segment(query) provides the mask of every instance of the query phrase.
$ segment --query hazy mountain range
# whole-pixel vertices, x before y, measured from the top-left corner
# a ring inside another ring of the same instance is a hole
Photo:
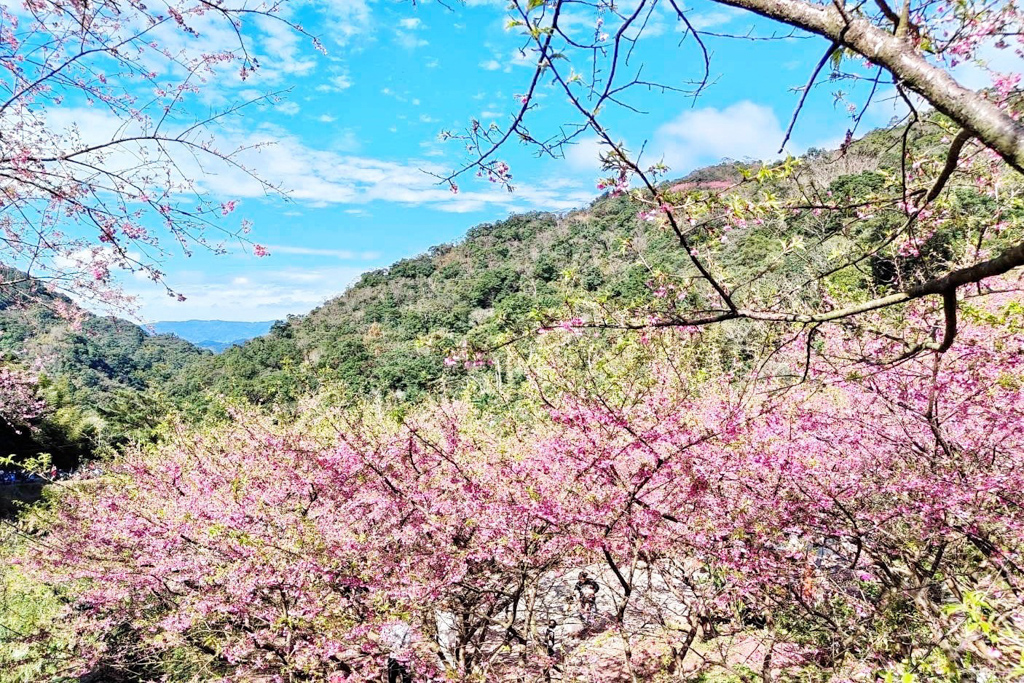
[[[234,345],[265,334],[270,330],[275,321],[244,322],[215,320],[190,320],[186,321],[163,321],[152,323],[148,327],[158,334],[171,334],[200,346],[218,353]]]

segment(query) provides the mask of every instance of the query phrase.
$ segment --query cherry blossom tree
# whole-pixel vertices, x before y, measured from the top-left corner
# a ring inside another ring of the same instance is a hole
[[[36,418],[42,414],[46,403],[36,395],[36,378],[29,373],[8,367],[0,367],[0,421],[8,427],[18,430],[25,428]]]
[[[259,22],[283,22],[299,32],[280,12],[281,3],[169,2],[150,5],[139,2],[28,0],[0,7],[0,132],[3,142],[0,158],[0,262],[58,289],[120,309],[129,305],[114,282],[117,271],[140,273],[167,288],[167,294],[181,297],[165,283],[159,262],[173,244],[187,254],[196,247],[223,251],[227,239],[246,241],[247,221],[229,226],[226,218],[237,206],[234,200],[217,200],[204,191],[202,175],[207,168],[218,167],[251,174],[238,157],[245,148],[221,148],[213,139],[214,128],[252,101],[235,101],[211,115],[193,116],[197,99],[210,89],[212,77],[231,69],[244,79],[260,67],[250,45]],[[5,289],[17,282],[0,282]]]
[[[752,644],[765,678],[783,669],[814,667],[837,680],[871,680],[904,672],[1009,677],[1022,652],[1014,631],[1024,608],[1019,596],[1024,532],[1020,522],[1024,355],[1018,295],[971,296],[955,345],[890,364],[864,367],[862,356],[897,352],[901,344],[854,332],[823,332],[821,342],[833,347],[808,365],[801,353],[777,354],[778,369],[745,376],[688,372],[653,339],[637,346],[637,362],[613,368],[623,350],[571,372],[572,349],[594,343],[570,332],[550,335],[563,351],[548,365],[533,366],[533,398],[521,397],[509,412],[484,412],[465,404],[437,404],[393,421],[373,405],[347,412],[310,406],[304,424],[282,426],[267,418],[236,411],[231,428],[200,434],[184,431],[157,452],[129,454],[102,480],[68,484],[57,498],[45,531],[24,561],[34,575],[67,592],[67,621],[84,647],[73,658],[80,671],[126,671],[140,677],[160,675],[169,657],[192,653],[190,676],[207,679],[267,676],[337,681],[378,676],[388,654],[400,656],[421,680],[545,680],[554,665],[570,680],[640,680],[735,664],[729,657],[741,641]],[[597,623],[580,625],[572,605],[571,578],[580,567],[590,568],[604,584]],[[701,332],[665,331],[664,348],[707,354]],[[552,660],[540,644],[541,625],[551,618],[562,627],[563,651]],[[384,634],[397,620],[413,633],[406,651],[391,654]],[[785,384],[785,368],[807,378],[795,387]],[[919,301],[908,308],[921,316],[936,315]]]

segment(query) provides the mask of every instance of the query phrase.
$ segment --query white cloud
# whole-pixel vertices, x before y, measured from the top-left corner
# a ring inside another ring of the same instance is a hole
[[[359,151],[362,146],[362,141],[354,130],[348,129],[332,129],[333,134],[330,139],[330,150],[343,153],[353,153]]]
[[[336,121],[336,117],[328,114],[323,114],[318,117],[317,121],[324,123],[331,123]]]
[[[577,35],[584,34],[592,39],[596,31],[598,17],[602,17],[602,21],[605,21],[604,12],[599,13],[582,9],[563,9],[559,16],[559,28],[567,33]]]
[[[738,16],[743,13],[741,10],[729,9],[711,11],[696,13],[687,13],[687,18],[692,26],[698,30],[705,30],[726,25]],[[687,30],[685,25],[681,20],[679,30]]]
[[[419,146],[422,150],[422,154],[427,157],[445,157],[445,152],[442,146],[437,139],[431,139],[420,142]]]
[[[54,265],[60,270],[76,273],[86,273],[95,266],[115,268],[139,262],[142,258],[141,253],[131,250],[127,252],[127,262],[110,246],[83,247],[68,254],[58,253],[53,259]],[[136,279],[148,280],[149,276],[145,273],[134,272]]]
[[[864,126],[888,126],[894,118],[903,118],[909,111],[905,102],[894,87],[882,88],[875,94],[867,108],[864,122],[858,136],[868,131]],[[910,93],[915,106],[925,106],[919,97]],[[827,148],[838,147],[844,138],[840,137],[835,144],[829,144]]]
[[[300,112],[300,107],[295,101],[288,101],[280,104],[275,107],[276,110],[286,115],[292,116]]]
[[[353,83],[347,71],[346,72],[329,77],[322,83],[317,86],[316,90],[320,92],[339,92],[347,89],[351,87]]]
[[[429,45],[427,40],[421,38],[414,33],[396,30],[395,33],[395,42],[404,49],[411,50]]]
[[[259,68],[254,71],[248,71],[244,80],[241,73],[241,64],[237,61],[226,61],[212,66],[216,76],[207,78],[198,96],[204,102],[221,106],[234,100],[233,90],[247,88],[254,85],[258,88],[275,87],[289,79],[310,74],[317,67],[318,59],[310,38],[299,33],[282,20],[283,15],[277,18],[254,14],[245,32],[247,50],[252,60],[250,66],[258,64]],[[180,55],[214,54],[238,42],[235,28],[219,13],[207,13],[200,17],[190,17],[189,24],[197,31],[195,36],[180,30],[172,23],[157,27],[149,34],[153,42],[177,57],[175,62],[143,53],[134,59],[159,74],[184,76],[184,67],[190,60]]]
[[[404,103],[409,101],[409,91],[403,91],[403,93],[399,93],[386,86],[380,90],[381,94],[395,99],[396,101]],[[405,107],[400,109],[404,111]],[[402,119],[402,116],[398,117]]]
[[[256,44],[257,58],[261,67],[258,72],[260,80],[277,82],[291,76],[307,74],[316,67],[316,59],[308,38],[298,33],[288,25],[279,20],[267,17],[259,17],[257,22],[262,33]]]
[[[334,76],[328,79],[331,84],[338,90],[342,90],[347,89],[352,86],[352,82],[350,78],[346,73],[342,75]]]
[[[327,249],[294,246],[278,245],[266,245],[266,248],[273,254],[303,255],[329,257],[341,260],[375,260],[381,257],[380,252],[372,251],[356,252],[349,250]]]
[[[357,266],[316,269],[302,268],[273,269],[273,259],[269,258],[249,265],[248,269],[253,275],[243,277],[202,273],[179,274],[174,287],[187,298],[183,303],[166,296],[159,288],[148,287],[129,290],[137,298],[143,319],[151,320],[210,319],[246,321],[285,318],[288,314],[305,313],[340,293],[367,269]]]
[[[532,49],[527,50],[517,49],[511,53],[510,60],[511,65],[533,68],[537,67],[537,56]]]
[[[104,108],[82,106],[84,107],[57,107],[46,110],[46,128],[55,132],[60,131],[61,137],[67,140],[66,150],[76,147],[76,141],[86,145],[92,145],[126,137],[144,134],[143,126],[137,119],[123,119]]]
[[[572,169],[583,172],[596,172],[601,169],[600,154],[605,148],[597,137],[590,136],[579,140],[574,144],[565,149],[565,159]]]
[[[395,41],[402,47],[406,49],[411,50],[428,45],[428,41],[419,37],[416,32],[424,27],[421,21],[418,17],[408,17],[400,20],[398,24],[399,28],[395,28]]]
[[[357,154],[359,140],[354,131],[340,129],[327,139],[327,148],[309,146],[280,126],[265,124],[254,132],[224,131],[218,137],[216,147],[226,153],[236,151],[231,160],[245,168],[253,169],[265,181],[280,188],[302,208],[341,205],[343,209],[356,209],[379,201],[408,206],[421,206],[448,212],[462,212],[490,208],[513,210],[539,209],[554,210],[574,208],[588,202],[592,193],[575,191],[571,188],[550,186],[538,180],[536,185],[518,185],[516,192],[511,194],[499,187],[468,179],[458,194],[453,193],[435,177],[451,171],[446,164],[431,160],[431,154],[422,153],[416,158],[395,160],[374,158]],[[182,178],[194,179],[194,192],[209,195],[214,202],[232,199],[268,200],[267,185],[240,168],[213,157],[199,159],[179,149],[172,170]],[[46,121],[60,130],[74,122],[94,140],[110,139],[122,122],[111,114],[97,110],[59,110],[61,121]],[[139,149],[130,148],[108,155],[106,165],[115,170],[138,164]],[[425,114],[423,120],[429,123],[435,121]]]
[[[722,109],[706,108],[688,110],[672,121],[663,125],[656,131],[651,149],[654,154],[646,160],[654,161],[663,156],[665,163],[676,172],[686,172],[706,163],[716,163],[724,158],[765,160],[776,158],[784,133],[777,117],[770,107],[749,101],[742,101]]]
[[[324,12],[328,31],[326,33],[338,44],[344,46],[357,37],[363,37],[372,32],[372,22],[370,6],[367,0],[323,0]]]
[[[454,194],[434,177],[450,170],[447,166],[424,158],[393,161],[367,157],[335,150],[315,149],[279,128],[266,127],[257,134],[223,141],[225,147],[242,146],[250,147],[237,159],[246,166],[260,170],[267,180],[284,188],[291,199],[309,206],[348,205],[344,208],[355,208],[375,202],[388,202],[409,206],[424,206],[447,212],[461,212],[500,207],[510,210],[531,209],[561,210],[577,207],[592,199],[592,193],[538,181],[536,186],[521,185],[511,194],[495,185],[466,182],[462,192]],[[202,176],[202,189],[216,196],[242,199],[266,197],[264,185],[235,168],[219,168]]]
[[[479,66],[483,69],[489,71],[494,71],[502,69],[502,64],[495,59],[491,59],[483,62]]]

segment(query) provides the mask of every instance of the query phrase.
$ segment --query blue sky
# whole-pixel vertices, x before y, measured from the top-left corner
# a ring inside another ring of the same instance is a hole
[[[247,108],[217,131],[222,145],[273,143],[244,157],[264,178],[283,186],[288,196],[266,196],[257,184],[237,173],[215,168],[200,183],[213,197],[239,200],[239,207],[226,221],[253,220],[253,240],[268,247],[272,256],[260,259],[237,247],[221,257],[199,251],[189,258],[173,252],[162,263],[169,283],[188,298],[181,304],[145,282],[128,279],[126,289],[137,297],[145,320],[223,319],[266,320],[304,313],[340,292],[363,272],[421,252],[437,243],[458,240],[469,227],[529,209],[564,210],[584,205],[597,195],[597,147],[585,138],[562,159],[537,159],[529,149],[511,145],[500,155],[511,164],[518,191],[511,195],[485,181],[466,178],[455,196],[425,171],[444,172],[466,160],[460,143],[438,141],[441,129],[462,130],[474,116],[484,123],[507,121],[532,75],[531,61],[517,51],[522,36],[504,29],[507,12],[503,3],[472,1],[449,10],[437,4],[334,0],[302,6],[293,17],[322,39],[328,54],[317,53],[305,38],[267,22],[251,33],[263,69],[244,82],[231,70],[207,85],[196,108],[218,108],[265,92],[284,91],[276,103]],[[630,101],[647,114],[609,111],[606,121],[634,149],[645,143],[649,162],[664,157],[676,176],[724,158],[762,158],[774,156],[798,96],[792,89],[803,85],[825,46],[819,39],[794,39],[772,42],[711,39],[713,85],[696,101],[681,95],[640,92]],[[632,62],[645,64],[644,77],[675,86],[699,75],[697,52],[678,45],[681,35],[675,21],[658,11]],[[834,91],[864,92],[843,83],[824,85],[813,91],[788,149],[797,154],[810,146],[836,146],[850,122],[843,105],[834,106]],[[769,34],[775,27],[742,12],[707,3],[688,5],[692,22],[716,32]],[[564,98],[545,84],[533,116],[533,130],[550,132],[569,118]],[[862,132],[889,121],[893,107],[879,101],[862,124]],[[215,41],[219,35],[212,31],[199,39]]]

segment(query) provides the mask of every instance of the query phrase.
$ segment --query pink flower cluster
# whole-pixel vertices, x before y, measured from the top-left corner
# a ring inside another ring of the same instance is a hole
[[[1024,430],[1024,335],[1001,322],[1005,307],[992,309],[989,323],[963,322],[957,344],[943,356],[928,354],[890,365],[864,366],[848,359],[869,352],[880,358],[901,348],[892,338],[819,333],[823,356],[807,363],[802,347],[776,355],[780,378],[807,376],[804,382],[781,391],[782,379],[717,377],[697,382],[670,364],[651,366],[649,381],[631,377],[613,392],[599,393],[589,381],[554,367],[561,393],[545,393],[541,414],[486,415],[459,403],[424,408],[397,424],[374,424],[368,414],[343,418],[335,441],[316,440],[305,427],[287,428],[244,413],[218,433],[181,433],[156,454],[131,453],[102,481],[58,501],[53,525],[30,561],[37,576],[78,591],[68,625],[91,637],[126,627],[139,635],[128,652],[98,648],[82,665],[162,652],[198,637],[226,657],[236,677],[376,675],[389,650],[374,634],[397,619],[410,624],[409,662],[423,678],[498,675],[507,680],[541,674],[545,659],[508,637],[575,566],[590,565],[606,570],[616,629],[637,645],[630,668],[660,670],[658,615],[675,608],[698,623],[719,618],[737,604],[768,613],[792,612],[843,637],[868,659],[891,657],[881,639],[864,638],[908,592],[930,600],[932,581],[956,581],[960,591],[1001,581],[998,567],[1024,563]],[[606,673],[585,680],[614,680],[622,655],[613,663],[589,662]],[[924,305],[907,313],[925,328],[935,322]],[[954,570],[973,561],[976,573]]]

